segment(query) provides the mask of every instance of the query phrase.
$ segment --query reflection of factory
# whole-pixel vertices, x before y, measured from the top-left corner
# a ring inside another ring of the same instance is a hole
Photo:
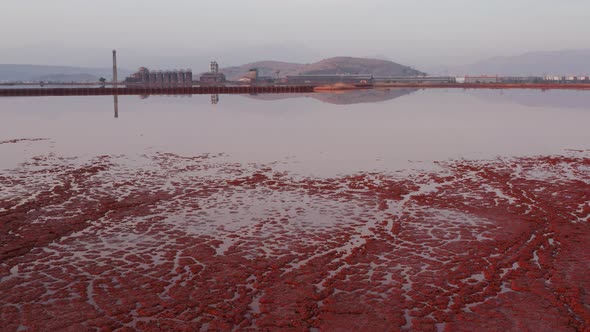
[[[145,86],[192,86],[192,70],[188,69],[189,70],[160,71],[151,71],[145,67],[140,67],[138,71],[125,79],[125,84],[128,86],[132,86],[136,85]]]
[[[217,62],[213,60],[210,64],[210,71],[202,74],[200,77],[200,83],[203,84],[214,84],[223,83],[226,81],[225,76],[224,74],[219,72],[219,66]]]

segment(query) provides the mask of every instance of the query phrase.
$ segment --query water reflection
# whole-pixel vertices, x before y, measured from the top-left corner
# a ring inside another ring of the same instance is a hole
[[[379,170],[392,171],[426,165],[433,161],[461,158],[494,158],[498,156],[525,156],[561,153],[566,149],[587,149],[590,136],[587,126],[590,121],[590,113],[584,109],[561,108],[548,106],[532,107],[515,104],[499,93],[491,94],[500,100],[509,101],[502,104],[475,97],[472,92],[458,89],[405,91],[392,89],[388,91],[353,91],[339,94],[241,95],[222,95],[223,101],[211,106],[211,95],[196,95],[191,98],[175,98],[154,95],[145,100],[135,96],[92,96],[25,98],[0,98],[2,117],[0,124],[0,141],[22,138],[51,138],[27,146],[25,153],[21,145],[5,144],[0,146],[0,168],[17,164],[27,158],[51,151],[65,156],[128,155],[159,152],[169,152],[183,155],[216,154],[222,153],[230,160],[242,163],[276,163],[277,167],[301,174],[318,174],[329,176],[363,170]],[[522,94],[533,100],[544,97],[549,92],[531,91],[514,91],[509,94]],[[353,96],[358,95],[365,101],[392,97],[396,94],[405,96],[381,102],[342,104],[357,101]],[[557,101],[567,100],[571,92],[555,91]],[[573,94],[585,100],[590,97],[590,92]],[[119,102],[121,110],[126,115],[119,117]],[[284,98],[274,102],[266,100]]]
[[[514,89],[501,90],[485,89],[472,89],[466,91],[470,94],[486,101],[505,103],[512,103],[525,106],[534,107],[550,107],[580,109],[590,109],[590,94],[588,91],[572,90],[536,90]],[[263,100],[272,100],[308,96],[325,103],[343,105],[380,102],[399,98],[419,91],[419,89],[397,89],[379,89],[347,91],[331,93],[295,94],[291,95],[269,96],[270,95],[248,96]],[[453,91],[449,89],[444,91]]]
[[[255,93],[241,96],[264,101],[270,101],[297,98],[312,98],[325,103],[339,105],[343,105],[380,102],[394,99],[411,94],[419,90],[417,89],[408,89],[404,88],[398,89],[374,89],[360,90],[342,91],[319,93],[287,93],[257,94]],[[210,104],[215,105],[221,101],[219,94],[212,94],[210,97]],[[147,99],[150,95],[141,95],[140,99]],[[178,97],[193,96],[191,95],[172,95]]]
[[[114,96],[114,118],[118,118],[118,96],[116,93]]]
[[[364,103],[373,103],[396,99],[416,92],[419,89],[373,89],[369,90],[356,90],[337,93],[318,93],[313,96],[314,98],[323,102],[331,104],[344,105]]]
[[[509,103],[532,107],[549,107],[579,109],[590,109],[590,94],[588,91],[572,90],[536,90],[514,89],[501,90],[485,89],[470,89],[465,91],[471,95],[488,102],[503,103]],[[382,102],[395,99],[415,93],[421,89],[402,89],[393,88],[389,89],[354,90],[349,91],[318,93],[288,94],[274,94],[246,95],[246,97],[261,100],[265,100],[269,101],[296,98],[312,98],[327,104],[346,105]],[[457,91],[452,89],[440,90],[446,92]]]
[[[330,92],[314,93],[284,94],[273,94],[247,95],[247,97],[260,100],[277,100],[295,98],[312,98],[327,104],[344,105],[381,102],[398,98],[411,94],[419,90],[418,89],[402,88],[401,89],[394,88],[390,89],[375,89],[357,90]]]
[[[219,95],[217,94],[212,94],[211,97],[211,104],[216,105],[214,104],[218,104],[220,99],[219,100]]]
[[[509,103],[532,107],[550,107],[576,109],[590,109],[590,93],[586,91],[570,90],[535,90],[513,89],[501,90],[483,89],[479,90],[473,89],[461,90],[484,101],[495,103]],[[246,94],[238,96],[261,101],[273,101],[302,98],[310,98],[327,104],[344,105],[377,103],[395,99],[412,94],[425,89],[395,88],[377,89],[344,91],[317,93],[291,93],[269,94]],[[215,105],[219,104],[220,100],[219,94],[210,94],[210,104]],[[118,96],[114,95],[114,117],[118,119]],[[165,95],[169,97],[192,97],[192,95]],[[139,99],[148,99],[151,95],[140,95]],[[458,91],[451,89],[437,90],[447,92]]]
[[[574,109],[590,109],[590,94],[588,91],[572,90],[468,90],[469,94],[488,102],[499,103],[510,103],[532,107],[550,107]]]

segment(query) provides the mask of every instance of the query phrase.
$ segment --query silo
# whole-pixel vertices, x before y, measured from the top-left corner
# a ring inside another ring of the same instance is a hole
[[[192,80],[193,78],[192,71],[191,69],[187,69],[186,74],[185,72],[185,77],[186,83],[188,86],[192,86]]]
[[[185,84],[185,73],[183,69],[179,70],[177,74],[178,76],[178,85],[184,86]]]
[[[171,73],[168,71],[164,71],[163,74],[163,78],[162,85],[167,86],[170,84]]]
[[[157,71],[156,76],[156,85],[161,86],[163,85],[164,79],[164,75],[162,71]]]
[[[170,72],[170,83],[173,87],[174,86],[178,84],[178,71],[174,70]]]

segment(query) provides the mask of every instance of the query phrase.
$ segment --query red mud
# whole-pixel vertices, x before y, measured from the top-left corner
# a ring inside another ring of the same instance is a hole
[[[298,179],[266,167],[222,163],[209,156],[189,158],[164,153],[150,157],[147,167],[128,167],[118,157],[102,156],[83,166],[49,155],[0,174],[0,324],[2,331],[31,330],[203,330],[366,331],[467,331],[480,330],[581,331],[590,329],[590,202],[590,159],[587,152],[577,151],[565,156],[497,160],[477,162],[462,161],[440,164],[441,171],[404,175],[360,174],[328,179],[307,178]]]

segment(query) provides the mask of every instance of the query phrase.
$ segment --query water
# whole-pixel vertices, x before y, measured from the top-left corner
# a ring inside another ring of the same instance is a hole
[[[249,330],[364,330],[508,330],[524,326],[532,330],[586,330],[590,325],[590,311],[579,303],[590,303],[590,282],[588,278],[590,229],[590,92],[567,91],[419,90],[360,90],[343,94],[183,96],[119,96],[116,117],[113,97],[66,97],[0,98],[0,290],[0,326],[9,331],[42,328],[48,330]]]
[[[566,149],[588,149],[590,133],[586,126],[590,121],[590,93],[574,91],[553,91],[547,92],[515,90],[503,92],[489,91],[431,90],[391,90],[382,92],[362,91],[341,94],[240,96],[236,95],[222,95],[218,104],[210,104],[211,96],[153,96],[143,99],[137,96],[119,96],[119,118],[114,118],[113,97],[50,97],[1,99],[0,140],[19,138],[49,138],[48,141],[27,144],[24,152],[21,145],[2,145],[0,168],[10,168],[32,156],[48,151],[64,156],[90,157],[98,155],[124,154],[131,155],[160,151],[191,155],[206,153],[224,153],[229,160],[244,163],[280,163],[280,167],[302,174],[325,176],[375,170],[386,171],[429,166],[431,162],[462,158],[475,159],[488,159],[500,156],[529,156],[561,153]]]

